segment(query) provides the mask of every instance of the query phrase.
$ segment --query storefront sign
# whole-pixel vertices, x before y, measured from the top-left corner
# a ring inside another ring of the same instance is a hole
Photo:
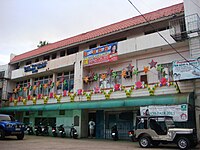
[[[183,60],[185,61],[174,61],[173,64],[173,76],[175,81],[179,80],[183,80],[190,79],[200,78],[200,57],[197,59],[191,59],[187,61]]]
[[[93,48],[88,50],[84,50],[84,66],[89,66],[102,63],[114,61],[118,60],[117,47],[117,43],[111,43],[113,44],[108,44],[104,46],[96,47],[98,48]]]
[[[150,106],[140,107],[140,113],[142,116],[150,114],[148,115],[152,116],[172,116],[174,120],[174,121],[179,122],[183,122],[188,120],[188,105],[186,104],[182,104],[180,105],[161,106],[158,106],[154,105]]]
[[[38,71],[38,69],[45,68],[47,64],[47,61],[42,61],[44,62],[35,63],[24,67],[24,72],[28,72],[32,71],[32,73],[37,73]]]

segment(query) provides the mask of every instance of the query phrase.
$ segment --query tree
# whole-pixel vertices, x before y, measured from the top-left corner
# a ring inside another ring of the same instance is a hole
[[[49,44],[47,41],[40,41],[38,45],[37,46],[38,48]]]

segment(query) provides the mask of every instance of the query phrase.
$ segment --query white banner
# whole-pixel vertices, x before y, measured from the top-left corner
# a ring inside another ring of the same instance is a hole
[[[145,113],[149,113],[150,116],[172,116],[174,121],[179,122],[183,122],[188,120],[188,105],[186,104],[182,104],[180,105],[161,106],[155,105],[150,106],[140,107],[140,112],[141,116],[143,116],[147,114]]]
[[[191,79],[200,78],[200,57],[196,59],[191,59],[187,61],[183,60],[185,61],[174,61],[173,64],[173,76],[175,81],[182,80]]]

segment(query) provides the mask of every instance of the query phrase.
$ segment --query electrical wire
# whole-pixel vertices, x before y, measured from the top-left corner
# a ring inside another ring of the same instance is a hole
[[[187,62],[192,66],[200,71],[200,69],[192,64],[191,64],[189,60],[188,60],[180,53],[176,50],[177,49],[173,47],[168,41],[164,36],[163,38],[163,35],[159,33],[156,29],[146,18],[139,10],[131,1],[132,0],[128,0],[128,1],[135,9],[145,20],[157,34],[170,46],[173,50]]]
[[[195,4],[200,10],[200,6],[197,4],[192,0],[191,0],[193,4]]]

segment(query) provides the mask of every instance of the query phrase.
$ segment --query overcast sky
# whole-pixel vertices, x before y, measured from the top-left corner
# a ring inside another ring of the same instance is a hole
[[[17,55],[37,48],[39,41],[45,40],[51,43],[82,33],[107,25],[135,16],[139,15],[135,9],[131,6],[128,0],[0,0],[0,65],[7,64],[10,60],[10,53],[18,54]],[[183,2],[183,0],[132,0],[132,3],[143,13],[149,12],[165,7],[179,3]]]

